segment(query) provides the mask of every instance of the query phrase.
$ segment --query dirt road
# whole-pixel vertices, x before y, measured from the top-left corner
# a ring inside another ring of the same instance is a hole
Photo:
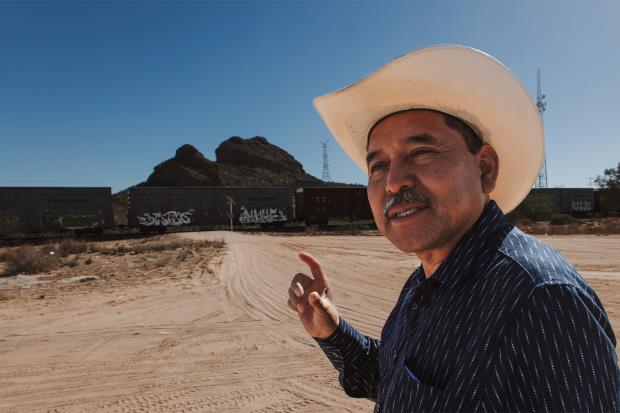
[[[278,236],[209,232],[182,235],[194,239],[224,239],[227,244],[225,255],[218,259],[196,265],[190,272],[174,272],[176,276],[111,288],[102,280],[87,290],[76,289],[56,300],[0,300],[0,411],[15,412],[43,411],[74,412],[91,411],[114,412],[294,412],[349,412],[372,411],[370,401],[348,399],[340,389],[335,372],[286,306],[288,284],[295,273],[306,269],[296,257],[299,250],[308,251],[321,261],[334,286],[336,302],[344,316],[365,333],[376,336],[410,272],[418,265],[417,259],[402,254],[380,236]],[[617,332],[620,320],[620,236],[570,236],[545,239],[564,252],[591,281],[606,307]]]

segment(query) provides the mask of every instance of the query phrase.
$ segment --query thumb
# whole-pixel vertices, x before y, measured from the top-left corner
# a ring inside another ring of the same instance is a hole
[[[319,295],[319,293],[315,291],[315,292],[310,293],[308,297],[309,302],[314,309],[319,311],[323,313],[327,313],[327,305],[326,298],[323,296]]]

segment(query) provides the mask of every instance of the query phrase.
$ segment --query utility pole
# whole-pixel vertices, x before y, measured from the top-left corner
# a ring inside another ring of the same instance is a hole
[[[322,180],[326,182],[331,181],[331,179],[328,160],[328,156],[327,145],[328,141],[324,141],[321,143],[322,149]]]
[[[546,95],[542,94],[541,79],[541,74],[540,69],[537,69],[537,100],[536,104],[543,126],[543,132],[544,130],[544,122],[543,113],[546,109]],[[547,168],[546,159],[546,144],[543,155],[543,161],[535,187],[540,188],[547,188],[548,186]]]
[[[227,195],[226,197],[226,201],[229,206],[229,211],[230,227],[230,231],[233,232],[233,221],[234,217],[233,212],[233,205],[235,204],[234,199],[230,196]]]

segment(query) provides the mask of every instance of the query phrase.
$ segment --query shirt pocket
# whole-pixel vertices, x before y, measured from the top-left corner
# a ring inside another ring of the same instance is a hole
[[[420,380],[412,370],[406,365],[404,367],[405,375],[416,384],[422,384],[422,382]]]
[[[446,396],[443,390],[428,384],[421,380],[419,376],[409,366],[405,365],[402,368],[401,379],[392,395],[398,399],[397,403],[399,407],[399,411],[407,412],[432,411],[440,411]]]
[[[438,391],[442,389],[438,387],[426,382],[419,378],[419,377],[406,363],[403,367],[404,372],[404,376],[409,380],[409,383],[414,384],[422,388],[426,388]]]

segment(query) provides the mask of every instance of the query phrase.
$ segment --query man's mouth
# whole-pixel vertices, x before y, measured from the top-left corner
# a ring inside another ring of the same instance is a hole
[[[388,220],[404,218],[415,214],[423,210],[426,206],[401,205],[391,208],[385,215]]]
[[[428,198],[420,193],[413,189],[404,189],[387,200],[383,209],[383,215],[388,220],[396,220],[406,218],[416,214],[428,207]]]

